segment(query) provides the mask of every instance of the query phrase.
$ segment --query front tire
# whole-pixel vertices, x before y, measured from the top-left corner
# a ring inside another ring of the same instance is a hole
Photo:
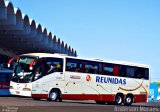
[[[60,99],[60,92],[57,90],[52,90],[49,94],[48,99],[46,100],[51,101],[58,101],[56,100]]]

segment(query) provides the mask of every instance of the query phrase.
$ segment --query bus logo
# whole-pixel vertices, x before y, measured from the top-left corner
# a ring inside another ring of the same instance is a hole
[[[92,76],[88,75],[87,74],[86,79],[88,82],[91,81],[91,77]]]

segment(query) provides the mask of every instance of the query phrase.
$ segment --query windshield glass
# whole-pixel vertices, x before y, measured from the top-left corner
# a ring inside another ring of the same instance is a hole
[[[33,61],[37,61],[35,60],[39,58],[35,57],[33,57],[21,56],[17,62],[16,61],[16,66],[15,66],[13,75],[12,80],[13,82],[26,83],[31,82],[32,81],[33,73],[32,74],[33,70],[31,68],[30,70],[30,65]]]
[[[38,80],[39,79],[43,77],[44,76],[51,74],[55,72],[63,72],[63,59],[59,58],[38,58],[40,59],[33,57],[20,57],[20,58],[17,63],[15,67],[14,72],[12,79],[13,82],[23,83],[27,83]],[[32,66],[30,66],[33,61],[34,61],[34,63],[32,69],[29,68]]]

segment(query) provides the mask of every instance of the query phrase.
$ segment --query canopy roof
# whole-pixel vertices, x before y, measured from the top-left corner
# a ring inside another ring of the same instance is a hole
[[[57,38],[56,35],[55,35],[50,32],[40,24],[36,24],[35,20],[30,19],[27,14],[22,14],[21,10],[17,8],[14,8],[13,4],[10,2],[2,0],[0,0],[0,53],[9,56],[13,56],[26,53],[30,53],[34,52],[34,53],[38,52],[45,53],[58,53],[67,54],[70,56],[77,56],[77,55],[76,51],[67,44],[63,43],[65,42],[59,39],[61,38]]]

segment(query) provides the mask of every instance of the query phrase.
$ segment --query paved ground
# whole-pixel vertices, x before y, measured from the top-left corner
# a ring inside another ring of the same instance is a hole
[[[151,109],[156,112],[160,112],[160,102],[154,103],[155,102],[149,103],[142,103],[134,104],[131,106],[122,106],[106,105],[108,104],[103,105],[99,105],[97,104],[93,101],[79,101],[65,100],[62,102],[51,102],[44,100],[37,101],[30,99],[32,98],[14,97],[0,97],[0,106],[2,106],[2,109],[1,107],[0,112],[21,112],[50,112],[54,110],[56,112],[62,112],[60,111],[67,112],[101,112],[124,111],[122,112],[127,111],[140,111],[144,110],[147,112],[152,110],[148,110]],[[7,111],[4,109],[8,109]],[[145,108],[140,108],[143,107]],[[17,109],[19,110],[16,110]]]

